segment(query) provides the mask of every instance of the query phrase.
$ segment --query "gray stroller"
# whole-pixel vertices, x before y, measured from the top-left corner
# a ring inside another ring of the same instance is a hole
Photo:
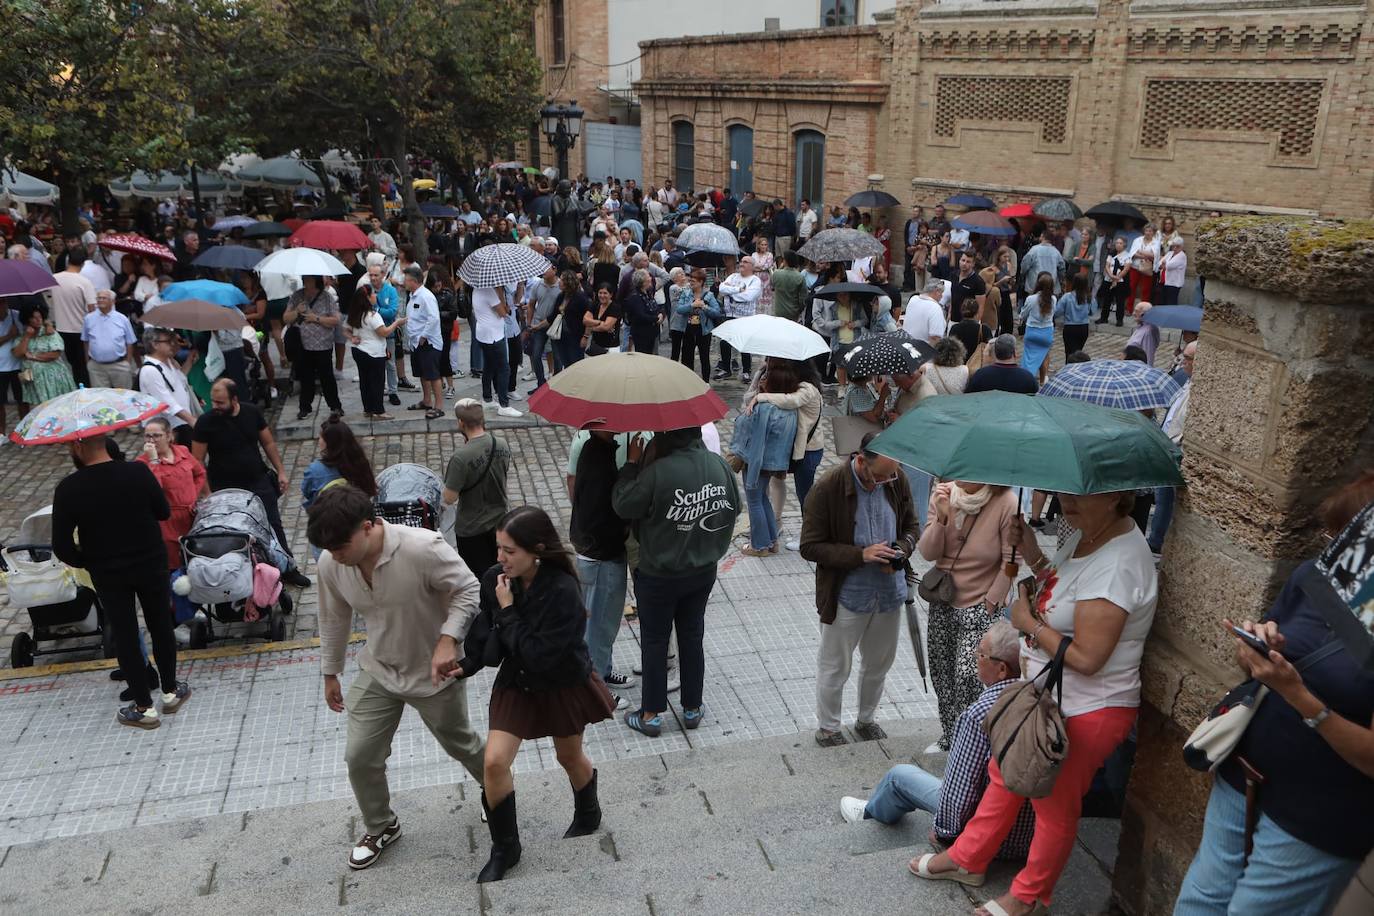
[[[284,572],[292,561],[277,542],[261,498],[247,490],[228,488],[211,493],[198,502],[191,530],[180,539],[183,561],[190,588],[189,599],[204,611],[189,622],[191,648],[201,648],[216,638],[212,622],[231,623],[244,622],[253,590],[254,566],[262,562]],[[285,637],[285,616],[292,611],[292,600],[283,588],[273,605],[258,609],[264,626],[263,638],[278,642]]]
[[[377,477],[378,493],[375,500],[378,517],[393,524],[438,530],[443,507],[442,500],[443,484],[439,476],[427,467],[411,463],[398,463],[383,470]]]

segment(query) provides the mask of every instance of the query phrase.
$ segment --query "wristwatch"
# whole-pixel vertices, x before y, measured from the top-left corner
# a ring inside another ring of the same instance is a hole
[[[1330,707],[1324,705],[1322,709],[1317,714],[1310,718],[1304,718],[1303,723],[1310,728],[1315,729],[1324,721],[1326,720],[1331,713]]]

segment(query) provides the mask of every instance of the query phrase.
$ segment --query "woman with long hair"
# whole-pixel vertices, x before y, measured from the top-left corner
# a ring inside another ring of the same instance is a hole
[[[1072,276],[1070,288],[1057,301],[1055,307],[1056,316],[1062,317],[1063,345],[1066,359],[1073,353],[1084,349],[1089,335],[1090,323],[1094,305],[1089,294],[1090,277],[1087,273],[1079,272]]]
[[[319,454],[307,468],[301,482],[302,507],[308,510],[316,497],[334,481],[343,480],[352,484],[369,496],[376,496],[378,489],[371,463],[350,427],[338,415],[332,415],[321,423],[317,440]]]
[[[780,552],[780,519],[778,511],[771,503],[769,489],[772,478],[784,479],[790,467],[792,451],[801,424],[797,407],[785,408],[764,396],[769,394],[794,395],[800,386],[798,371],[794,361],[768,357],[758,379],[758,392],[751,397],[746,395],[742,416],[736,420],[730,451],[743,462],[745,499],[750,523],[750,545],[741,551],[747,556],[766,557]]]
[[[582,747],[585,726],[612,717],[616,703],[592,665],[584,637],[587,616],[572,555],[564,546],[551,519],[543,509],[525,505],[509,511],[497,525],[498,565],[481,572],[480,610],[464,642],[465,656],[451,675],[465,678],[486,667],[500,666],[491,693],[482,795],[492,842],[491,856],[477,878],[482,883],[501,880],[521,857],[512,767],[522,742],[551,736],[558,761],[568,775],[574,796],[574,818],[564,838],[588,835],[600,827],[601,811],[597,794],[597,772]]]
[[[770,403],[780,409],[797,411],[797,425],[793,442],[788,472],[792,477],[799,510],[804,510],[805,503],[824,453],[824,432],[821,428],[821,413],[823,408],[822,383],[814,362],[810,360],[790,360],[778,357],[766,359],[764,371],[746,393],[744,404],[750,408],[757,403]],[[768,497],[779,533],[786,497],[785,476],[777,476],[770,481]],[[788,549],[799,550],[799,537],[787,542]],[[773,379],[765,385],[765,379],[771,375]],[[796,379],[794,388],[791,378],[794,374]]]
[[[590,278],[593,289],[597,289],[604,285],[609,285],[612,290],[616,289],[619,282],[621,267],[616,258],[614,246],[605,240],[594,242],[589,254],[591,265]]]
[[[954,249],[950,242],[950,233],[947,229],[941,235],[939,241],[931,255],[931,265],[929,269],[929,275],[943,280],[952,281],[957,275],[957,264],[958,260]]]
[[[773,315],[773,292],[771,284],[771,274],[775,267],[775,259],[770,250],[770,241],[767,235],[760,233],[754,238],[755,252],[751,257],[755,275],[760,278],[762,291],[756,306],[756,314]],[[771,232],[771,218],[767,224]]]
[[[559,277],[560,292],[555,302],[555,314],[562,317],[561,334],[553,341],[561,366],[566,369],[584,357],[582,341],[586,332],[583,317],[591,306],[589,300],[583,289],[583,277],[572,270],[564,270]]]
[[[365,416],[372,420],[389,420],[393,418],[385,412],[383,399],[387,361],[386,342],[390,335],[407,322],[407,316],[403,314],[389,325],[384,324],[377,306],[377,294],[371,282],[355,289],[350,300],[346,321],[346,332],[352,345],[352,355],[357,366],[361,399]]]
[[[1042,271],[1036,279],[1036,292],[1028,296],[1019,316],[1027,324],[1020,367],[1038,376],[1039,383],[1043,386],[1046,376],[1046,359],[1054,338],[1054,321],[1056,298],[1054,294],[1054,278]]]
[[[440,373],[445,397],[452,397],[454,393],[454,372],[451,359],[452,342],[452,332],[458,316],[457,298],[448,269],[441,265],[435,265],[430,270],[426,280],[426,286],[435,296],[439,311],[440,321],[440,332],[443,343],[440,364]]]

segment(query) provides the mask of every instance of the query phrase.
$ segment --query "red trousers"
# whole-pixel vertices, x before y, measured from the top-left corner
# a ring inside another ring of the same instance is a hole
[[[1074,846],[1084,797],[1098,769],[1130,733],[1137,714],[1136,708],[1111,707],[1066,719],[1070,751],[1061,768],[1051,796],[1031,801],[1036,816],[1035,831],[1027,861],[1012,883],[1011,892],[1021,902],[1050,904],[1053,890]],[[948,852],[956,864],[972,873],[984,874],[1015,821],[1024,799],[1007,789],[995,760],[989,760],[990,782],[975,814]]]
[[[1127,304],[1127,314],[1133,314],[1135,303],[1139,301],[1150,302],[1154,304],[1152,300],[1154,283],[1154,275],[1132,268],[1128,271],[1130,292]]]

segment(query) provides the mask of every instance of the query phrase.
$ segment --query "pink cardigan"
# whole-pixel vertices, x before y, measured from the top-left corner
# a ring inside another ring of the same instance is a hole
[[[1014,493],[1009,489],[994,496],[977,516],[967,518],[962,532],[969,537],[961,553],[959,534],[951,524],[947,526],[938,522],[933,495],[927,523],[918,542],[918,550],[926,560],[935,562],[938,567],[952,572],[956,591],[953,606],[961,608],[970,607],[986,600],[1000,605],[1004,604],[1012,582],[1003,570],[1003,563],[1011,560],[1012,549],[1007,537],[1019,507]]]

